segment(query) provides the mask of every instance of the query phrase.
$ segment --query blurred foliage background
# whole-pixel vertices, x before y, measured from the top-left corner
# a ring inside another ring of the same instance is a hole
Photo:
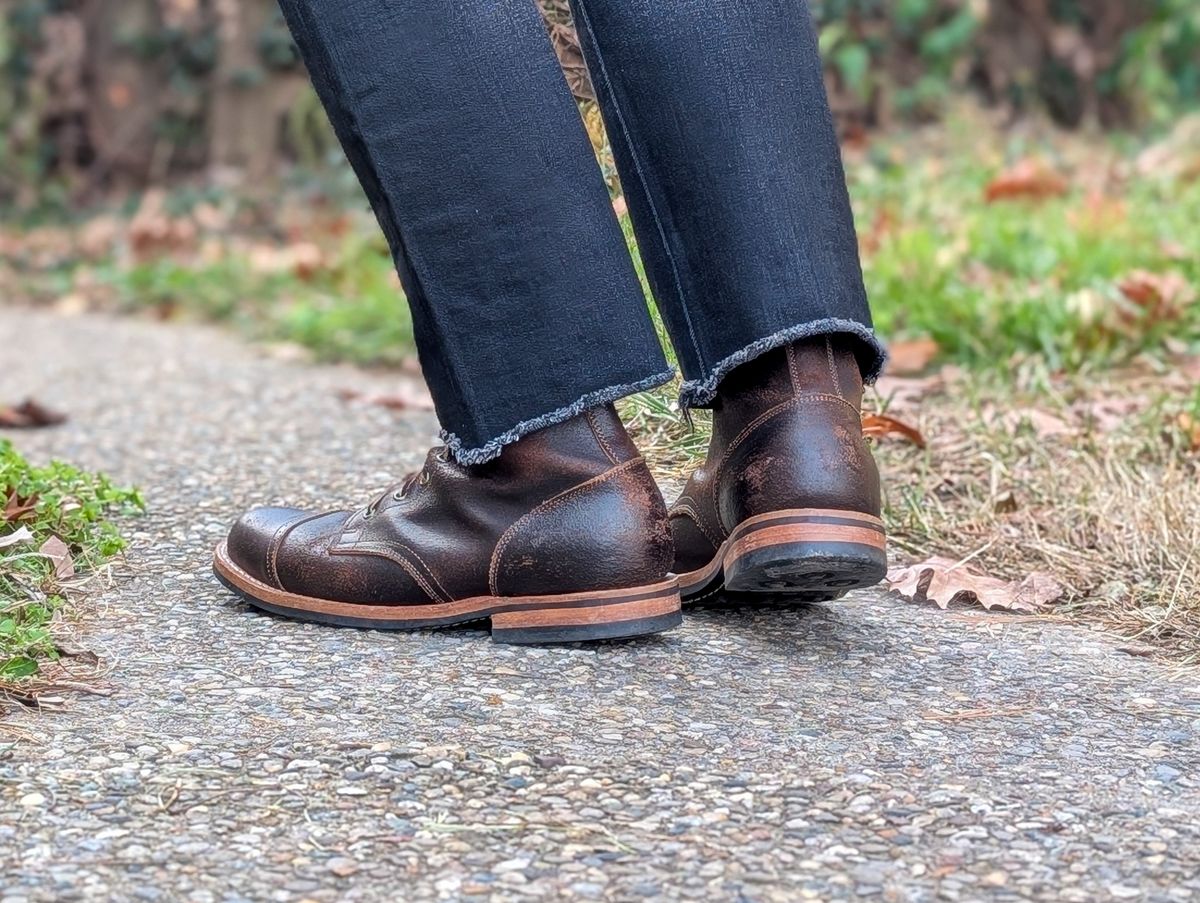
[[[293,162],[309,167],[338,160],[336,144],[298,63],[289,35],[273,0],[4,0],[0,22],[0,202],[22,208],[87,201],[106,191],[161,183],[176,175],[198,172],[244,174],[251,184]],[[952,97],[966,90],[1014,117],[1036,110],[1068,128],[1130,128],[1160,122],[1200,99],[1200,5],[1193,0],[814,0],[835,111],[847,135],[862,129],[938,118]],[[542,0],[552,36],[587,116],[591,96],[564,0]]]

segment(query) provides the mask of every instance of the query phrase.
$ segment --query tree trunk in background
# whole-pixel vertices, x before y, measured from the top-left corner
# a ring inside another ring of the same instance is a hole
[[[29,206],[49,186],[79,200],[100,190],[135,188],[208,169],[223,181],[238,177],[246,187],[269,186],[286,160],[314,166],[336,148],[272,0],[0,0],[0,163],[0,202]],[[1069,126],[1130,125],[1152,108],[1161,116],[1165,104],[1200,101],[1196,64],[1187,57],[1200,51],[1193,0],[926,0],[912,5],[869,0],[811,0],[827,39],[831,100],[842,127],[849,132],[904,116],[916,121],[938,117],[952,91],[975,88],[989,102],[1014,112],[1047,111],[1056,122]],[[608,178],[615,178],[567,0],[536,0]],[[928,48],[927,37],[943,34]]]
[[[1044,104],[1055,119],[1065,125],[1095,127],[1105,123],[1120,123],[1130,114],[1118,96],[1101,97],[1097,79],[1116,62],[1125,36],[1151,19],[1154,5],[1144,0],[1091,0],[1085,6],[1086,16],[1077,24],[1065,24],[1055,20],[1053,0],[991,0],[988,17],[980,42],[980,68],[985,86],[994,101],[1030,106],[1036,101]]]
[[[276,12],[276,0],[216,0],[215,6],[219,47],[217,68],[214,74],[209,115],[209,167],[218,173],[233,171],[243,174],[248,185],[264,184],[278,170],[281,124],[283,117],[308,84],[304,75],[265,72],[259,51],[259,37]]]
[[[135,54],[122,38],[127,35],[151,32],[160,26],[157,0],[88,0],[83,9],[84,26],[87,36],[87,82],[89,86],[87,133],[94,157],[93,180],[142,181],[150,174],[156,146],[156,130],[161,110],[161,94],[165,81],[163,72]]]

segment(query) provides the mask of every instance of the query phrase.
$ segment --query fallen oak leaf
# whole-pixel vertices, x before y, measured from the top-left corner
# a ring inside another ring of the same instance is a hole
[[[888,348],[888,358],[887,373],[906,375],[920,373],[926,369],[940,350],[938,343],[929,336],[917,339],[892,342]]]
[[[4,507],[0,512],[0,521],[7,522],[16,522],[26,518],[35,512],[39,497],[37,493],[24,497],[18,495],[13,489],[6,498]]]
[[[337,394],[340,399],[346,402],[357,402],[378,406],[397,411],[410,410],[433,410],[432,400],[427,392],[420,388],[402,385],[396,392],[383,394],[367,394],[355,389],[349,388],[338,390]]]
[[[1184,443],[1188,451],[1193,452],[1200,451],[1200,419],[1186,412],[1181,412],[1176,419],[1176,425],[1183,436]]]
[[[985,188],[985,198],[988,203],[1004,200],[1026,199],[1039,200],[1062,196],[1068,192],[1069,186],[1065,178],[1042,161],[1030,158],[1019,162],[997,176]]]
[[[1037,437],[1042,439],[1074,435],[1077,431],[1067,421],[1049,412],[1031,407],[1022,407],[999,411],[990,407],[983,417],[989,427],[1002,427],[1009,433],[1015,435],[1023,428],[1029,427]]]
[[[70,550],[66,543],[57,536],[50,536],[39,548],[38,552],[48,558],[53,564],[55,578],[60,581],[70,579],[75,576],[76,571]]]
[[[1020,581],[1006,581],[975,572],[958,562],[935,556],[920,564],[890,569],[886,577],[889,589],[909,601],[923,604],[931,601],[943,610],[953,605],[975,603],[990,611],[996,609],[1037,614],[1064,595],[1063,587],[1050,575],[1035,571]]]
[[[1117,283],[1117,288],[1125,298],[1137,305],[1148,316],[1154,320],[1165,320],[1177,318],[1189,304],[1196,300],[1196,291],[1182,274],[1175,272],[1160,274],[1142,270],[1136,270],[1121,278]]]
[[[12,428],[16,429],[45,427],[59,424],[66,421],[66,415],[49,409],[32,399],[27,399],[18,405],[0,407],[0,428]]]
[[[883,403],[881,407],[887,411],[914,409],[927,396],[945,387],[945,380],[940,373],[922,377],[906,377],[890,375],[886,373],[876,381],[873,390]]]
[[[1148,400],[1140,395],[1121,398],[1102,398],[1074,403],[1070,408],[1071,413],[1088,428],[1094,431],[1110,432],[1130,423],[1132,418],[1142,413],[1149,405]]]
[[[926,440],[920,431],[898,419],[884,414],[868,413],[863,415],[862,420],[863,435],[870,438],[881,439],[891,436],[901,436],[923,450],[926,446]]]

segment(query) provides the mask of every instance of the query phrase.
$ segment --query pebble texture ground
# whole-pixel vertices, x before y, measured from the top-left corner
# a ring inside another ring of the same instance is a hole
[[[1200,894],[1200,677],[1121,652],[1120,641],[1057,621],[934,611],[902,605],[875,591],[822,607],[701,611],[664,637],[591,647],[521,648],[494,645],[478,628],[403,635],[292,624],[250,611],[210,578],[210,550],[241,508],[262,503],[357,504],[421,460],[436,426],[431,416],[345,403],[338,389],[386,390],[386,377],[279,360],[207,328],[0,310],[5,353],[0,399],[31,395],[71,413],[67,426],[14,437],[33,457],[59,456],[143,486],[150,504],[117,582],[92,596],[82,638],[110,664],[109,696],[74,696],[65,712],[0,715],[0,901],[131,900],[791,900],[873,897],[883,900],[1190,900]]]

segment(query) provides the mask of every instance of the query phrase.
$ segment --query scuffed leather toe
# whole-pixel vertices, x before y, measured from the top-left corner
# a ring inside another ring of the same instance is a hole
[[[268,559],[273,541],[278,533],[305,516],[305,512],[299,509],[283,507],[261,507],[247,512],[233,526],[227,540],[228,555],[239,568],[255,579],[272,586],[276,585],[275,578],[268,571]]]
[[[276,568],[281,588],[295,593],[348,603],[381,605],[422,604],[438,600],[426,582],[424,587],[414,574],[421,574],[402,548],[383,543],[360,542],[361,534],[356,530],[350,541],[343,543],[344,529],[352,512],[336,511],[316,516],[308,516],[290,528],[276,550]],[[369,550],[376,554],[361,554]]]

